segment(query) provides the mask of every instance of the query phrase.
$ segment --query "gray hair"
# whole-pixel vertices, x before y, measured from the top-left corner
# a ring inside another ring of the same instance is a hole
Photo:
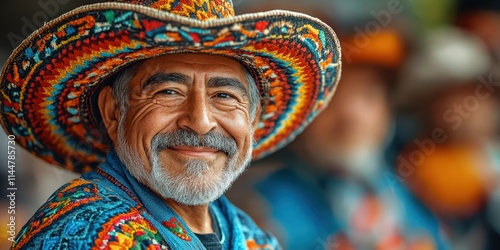
[[[132,79],[135,75],[141,66],[142,62],[136,62],[126,67],[118,72],[115,76],[114,81],[112,81],[112,93],[120,108],[120,112],[122,116],[128,111],[129,106],[130,88],[129,84]],[[250,73],[246,67],[243,67],[246,77],[249,88],[250,116],[251,122],[253,122],[256,114],[257,109],[257,105],[261,105],[260,104],[261,97],[254,78]]]

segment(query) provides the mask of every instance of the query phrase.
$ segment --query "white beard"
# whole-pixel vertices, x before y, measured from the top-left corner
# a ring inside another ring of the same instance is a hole
[[[131,149],[125,138],[125,129],[122,121],[125,119],[120,119],[118,127],[118,135],[116,147],[117,154],[131,174],[142,183],[166,199],[172,199],[184,205],[196,205],[207,204],[215,200],[224,194],[250,163],[251,159],[252,147],[246,152],[243,162],[237,166],[238,153],[229,158],[217,179],[208,174],[213,170],[205,160],[192,160],[186,163],[185,172],[177,175],[172,175],[168,168],[161,160],[158,152],[154,152],[150,149],[149,156],[151,171],[147,171],[137,152]]]

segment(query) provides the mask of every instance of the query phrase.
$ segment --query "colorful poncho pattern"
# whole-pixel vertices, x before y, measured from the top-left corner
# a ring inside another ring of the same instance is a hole
[[[87,173],[65,185],[55,192],[35,214],[21,230],[14,244],[12,249],[205,249],[202,243],[179,216],[158,196],[132,176],[118,158],[115,152],[111,150],[106,161],[95,170]],[[259,229],[248,216],[229,202],[224,196],[208,205],[216,218],[223,236],[223,249],[280,249],[279,244],[273,236]]]

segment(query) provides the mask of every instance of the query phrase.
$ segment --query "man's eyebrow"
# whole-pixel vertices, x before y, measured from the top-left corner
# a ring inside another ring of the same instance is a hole
[[[241,93],[244,96],[248,95],[248,91],[246,87],[244,86],[242,82],[237,79],[233,78],[215,77],[210,79],[207,83],[207,87],[210,88],[226,87],[230,87],[237,88]]]
[[[173,82],[182,84],[187,85],[191,84],[191,77],[188,76],[183,74],[177,73],[157,73],[150,77],[142,84],[141,91],[143,91],[149,88],[153,87],[158,84],[168,82]]]

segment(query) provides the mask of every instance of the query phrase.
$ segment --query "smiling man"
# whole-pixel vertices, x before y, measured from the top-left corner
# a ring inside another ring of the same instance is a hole
[[[2,126],[25,149],[48,162],[83,175],[57,190],[21,230],[14,244],[13,249],[275,249],[280,247],[275,238],[259,229],[249,217],[230,203],[223,194],[243,171],[252,159],[269,154],[290,142],[327,105],[333,94],[340,76],[340,56],[338,40],[330,27],[310,16],[286,11],[275,11],[235,16],[230,1],[219,0],[169,1],[137,0],[111,2],[85,6],[72,11],[45,25],[16,48],[2,71],[0,91]]]
[[[232,59],[213,55],[193,54],[168,55],[146,60],[130,67],[118,76],[113,88],[107,87],[102,91],[99,97],[101,113],[109,134],[115,145],[117,153],[133,176],[164,198],[168,205],[183,217],[190,228],[199,232],[212,232],[211,224],[202,223],[211,221],[206,206],[224,193],[234,180],[250,162],[253,131],[251,121],[256,122],[259,94],[253,79],[240,63]],[[144,124],[148,124],[148,130],[144,129]]]

